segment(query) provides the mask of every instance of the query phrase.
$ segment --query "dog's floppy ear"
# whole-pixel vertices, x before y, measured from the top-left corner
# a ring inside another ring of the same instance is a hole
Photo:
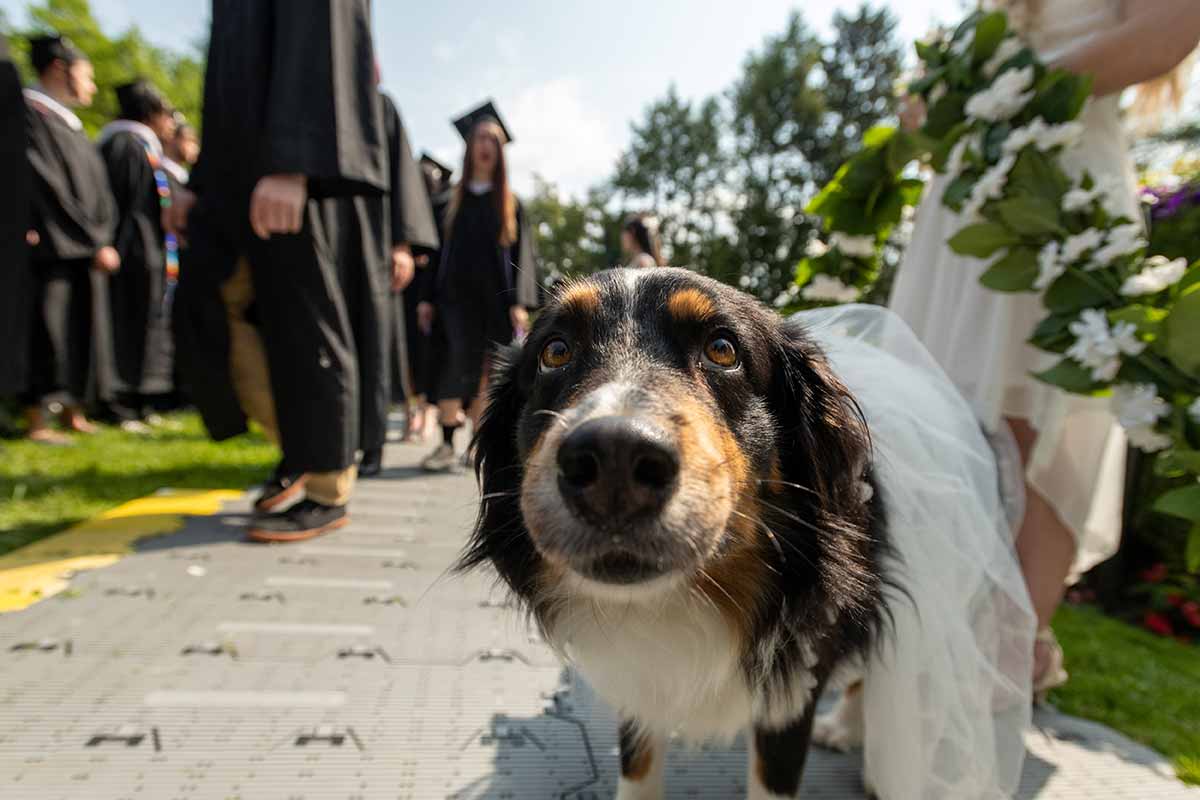
[[[520,508],[520,492],[524,471],[517,445],[517,430],[525,400],[520,383],[520,346],[512,346],[499,349],[492,359],[487,404],[471,445],[482,497],[473,535],[455,567],[456,571],[467,571],[490,560],[503,578],[520,596],[525,583],[531,579],[539,558],[525,528]]]
[[[849,391],[832,370],[824,354],[797,323],[782,322],[777,327],[772,345],[772,374],[769,400],[778,428],[779,467],[785,482],[805,487],[809,492],[807,501],[816,505],[818,510],[837,517],[861,503],[860,481],[869,462],[869,440],[865,420]]]

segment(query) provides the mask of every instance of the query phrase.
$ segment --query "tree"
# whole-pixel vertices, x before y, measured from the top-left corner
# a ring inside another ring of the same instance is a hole
[[[816,223],[802,211],[819,187],[828,181],[857,145],[864,131],[893,114],[895,106],[894,86],[901,64],[900,48],[894,37],[896,22],[886,9],[874,11],[864,4],[853,17],[837,13],[832,18],[837,37],[825,45],[806,26],[799,14],[793,14],[784,33],[767,39],[761,50],[747,57],[741,78],[730,91],[738,158],[741,202],[733,219],[737,232],[736,251],[742,270],[741,285],[769,303],[779,298],[793,282],[794,269],[812,236]]]
[[[535,190],[533,196],[525,205],[535,233],[539,258],[545,273],[550,279],[589,274],[615,265],[620,261],[619,217],[607,211],[608,197],[603,191],[594,188],[583,202],[561,197],[555,185],[535,175]]]
[[[652,103],[645,113],[642,122],[632,125],[632,143],[620,157],[612,185],[627,208],[650,211],[658,216],[665,257],[672,265],[689,267],[704,273],[720,277],[727,273],[727,264],[722,262],[719,238],[726,205],[721,190],[727,179],[726,155],[721,145],[725,117],[715,97],[696,104],[680,98],[673,85],[663,98]]]
[[[118,114],[115,87],[138,77],[152,81],[193,124],[199,125],[203,84],[203,46],[198,45],[195,53],[179,54],[152,45],[135,25],[113,39],[104,33],[91,11],[88,0],[44,0],[29,5],[30,29],[11,32],[10,43],[27,84],[37,80],[28,62],[28,37],[53,32],[67,36],[87,55],[94,67],[98,93],[92,107],[76,111],[92,135]]]

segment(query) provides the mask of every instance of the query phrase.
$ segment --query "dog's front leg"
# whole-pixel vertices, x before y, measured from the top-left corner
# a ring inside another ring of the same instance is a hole
[[[798,797],[800,784],[811,736],[815,712],[815,703],[810,703],[801,717],[781,727],[755,723],[749,733],[749,764],[747,783],[747,800],[784,800]]]
[[[621,769],[616,800],[660,800],[664,795],[663,779],[667,745],[666,737],[642,731],[634,720],[622,720],[619,730],[619,742]]]

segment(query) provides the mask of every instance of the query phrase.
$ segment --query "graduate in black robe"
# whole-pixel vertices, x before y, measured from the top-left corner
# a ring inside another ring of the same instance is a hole
[[[62,441],[45,423],[44,407],[61,403],[65,425],[79,433],[95,430],[83,414],[84,401],[111,399],[114,385],[107,292],[108,275],[120,267],[119,255],[112,246],[116,217],[104,163],[69,105],[88,106],[95,92],[91,64],[69,41],[52,35],[31,40],[31,59],[40,79],[37,86],[25,89],[28,160],[34,174],[33,207],[35,303],[31,334],[28,400],[31,438],[49,442]]]
[[[392,100],[382,92],[384,128],[388,146],[388,195],[380,201],[386,204],[387,233],[381,232],[381,240],[390,242],[388,310],[386,346],[383,369],[385,380],[380,380],[367,368],[360,369],[363,388],[362,458],[359,467],[359,474],[368,478],[381,471],[383,446],[386,438],[388,409],[393,401],[400,402],[412,391],[408,385],[409,355],[406,338],[405,291],[411,283],[415,270],[415,258],[427,258],[437,250],[439,241],[432,210],[420,169],[415,161],[401,117]]]
[[[33,276],[30,270],[28,241],[32,180],[26,153],[25,106],[18,74],[10,54],[6,37],[0,35],[0,173],[8,177],[8,188],[0,194],[0,400],[12,399],[24,394],[28,387],[28,355],[31,313],[33,309]]]
[[[405,440],[423,441],[426,424],[426,409],[437,402],[434,365],[437,349],[435,344],[440,334],[440,327],[435,319],[433,329],[427,332],[419,326],[417,307],[424,297],[431,296],[441,253],[440,248],[423,257],[418,256],[413,280],[403,293],[404,304],[405,340],[407,352],[407,395],[394,401],[406,403],[408,416]],[[451,195],[453,170],[424,152],[419,161],[439,240],[442,238],[445,214]]]
[[[478,422],[486,395],[486,366],[495,346],[508,344],[528,331],[528,310],[538,305],[538,279],[532,236],[518,202],[508,185],[504,146],[512,138],[490,101],[454,122],[467,144],[462,172],[447,209],[442,257],[429,300],[419,306],[420,325],[427,330],[435,316],[440,320],[446,349],[438,363],[439,420],[443,431],[443,441],[421,464],[428,471],[455,470],[462,464],[455,453],[453,439],[456,429],[462,425],[464,412],[473,423]]]
[[[98,139],[119,213],[115,243],[123,267],[111,277],[109,287],[113,324],[113,339],[121,393],[109,409],[115,418],[128,426],[135,426],[145,419],[156,401],[160,403],[173,390],[173,351],[169,313],[169,286],[177,276],[178,256],[173,240],[169,242],[162,225],[162,207],[171,201],[172,179],[166,167],[162,143],[175,135],[174,111],[163,95],[150,83],[140,80],[116,88],[121,117],[103,128]]]
[[[224,438],[245,431],[245,409],[279,440],[283,459],[256,506],[260,512],[272,511],[302,491],[308,496],[284,513],[261,516],[252,521],[248,535],[262,541],[295,541],[344,525],[355,476],[355,452],[361,438],[359,360],[350,303],[382,270],[357,216],[356,199],[383,195],[387,186],[382,114],[375,81],[368,0],[214,0],[204,96],[204,146],[185,193],[175,199],[168,213],[172,227],[186,237],[175,303],[176,359],[213,438]]]

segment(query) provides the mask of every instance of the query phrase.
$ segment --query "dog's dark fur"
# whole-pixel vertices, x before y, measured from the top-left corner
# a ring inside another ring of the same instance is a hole
[[[737,660],[748,695],[754,700],[750,724],[758,763],[751,769],[769,796],[789,796],[796,791],[812,726],[812,710],[822,688],[838,667],[862,656],[879,638],[886,624],[890,553],[882,495],[870,475],[870,438],[854,399],[832,371],[819,348],[798,328],[744,294],[684,270],[611,271],[562,287],[538,319],[524,347],[502,350],[492,369],[488,407],[475,438],[476,467],[484,496],[473,537],[458,566],[464,571],[490,562],[552,642],[569,645],[570,630],[558,630],[564,602],[580,591],[566,577],[606,549],[612,533],[596,520],[557,511],[562,499],[543,497],[551,477],[534,473],[554,463],[542,450],[557,445],[573,426],[572,409],[579,409],[600,387],[619,381],[633,410],[666,432],[682,458],[679,504],[687,500],[686,527],[644,522],[644,541],[621,546],[665,565],[673,579],[717,610],[739,648]],[[619,698],[607,698],[622,707],[624,763],[639,763],[642,753],[632,732],[657,726]],[[706,344],[715,334],[735,343],[740,363],[730,370],[706,360]],[[811,685],[811,701],[790,711],[785,722],[772,710],[799,680]],[[552,340],[563,339],[572,360],[560,369],[542,367],[541,352]],[[681,497],[689,480],[714,499],[710,503]],[[674,547],[692,529],[713,529],[690,548]],[[722,460],[691,464],[705,453],[722,453]],[[546,521],[572,518],[570,526]],[[636,519],[628,539],[639,536]]]

